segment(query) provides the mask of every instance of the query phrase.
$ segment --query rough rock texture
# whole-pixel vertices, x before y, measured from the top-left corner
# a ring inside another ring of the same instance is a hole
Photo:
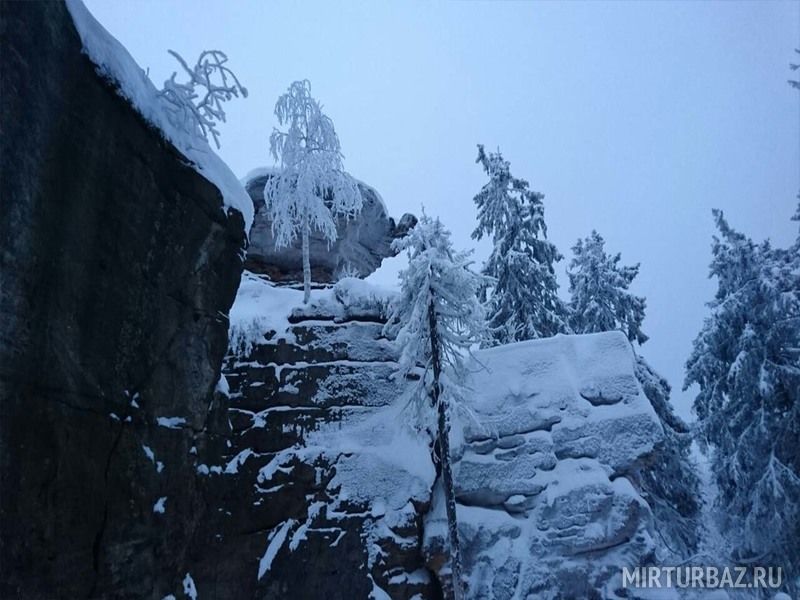
[[[434,474],[428,446],[401,426],[401,384],[392,380],[396,356],[392,344],[381,335],[385,304],[379,295],[369,296],[365,282],[349,279],[332,289],[314,291],[311,305],[301,306],[301,292],[277,288],[246,273],[237,303],[255,301],[258,293],[287,297],[285,329],[265,324],[248,351],[227,357],[224,370],[230,389],[231,446],[223,463],[200,467],[219,488],[228,490],[223,501],[225,514],[218,537],[210,541],[209,561],[196,569],[198,590],[216,590],[220,598],[366,598],[383,590],[394,598],[438,598],[437,583],[425,568],[421,552],[422,516],[427,509]],[[245,321],[232,322],[233,328],[251,329]],[[217,558],[233,555],[237,560],[220,562]]]
[[[405,235],[416,222],[416,218],[409,214],[404,215],[398,224],[388,216],[385,205],[376,191],[368,185],[359,183],[363,199],[363,210],[357,218],[348,220],[341,218],[337,219],[338,239],[330,245],[318,232],[312,232],[310,239],[310,261],[312,269],[312,281],[316,283],[332,283],[344,276],[366,277],[379,267],[383,259],[394,254],[391,248],[392,239]],[[268,275],[273,281],[290,282],[302,282],[302,256],[301,243],[299,239],[290,247],[276,250],[265,208],[264,189],[266,182],[271,175],[268,170],[259,170],[246,181],[246,189],[253,200],[256,212],[254,222],[250,232],[250,244],[247,255],[246,268],[253,272]]]
[[[232,338],[241,350],[228,357],[224,371],[229,383],[233,443],[224,462],[209,468],[210,476],[229,489],[224,530],[213,555],[239,554],[249,558],[232,572],[229,565],[204,565],[198,572],[208,573],[217,589],[237,589],[240,597],[272,598],[285,594],[306,598],[324,592],[335,597],[365,597],[375,586],[393,598],[434,597],[450,585],[445,557],[445,520],[441,489],[430,491],[433,479],[428,446],[405,430],[401,384],[390,379],[395,366],[395,349],[381,334],[388,295],[359,280],[343,280],[330,289],[314,291],[310,306],[300,305],[301,292],[275,287],[246,273],[232,312]],[[628,478],[643,467],[663,431],[634,377],[632,349],[622,335],[609,333],[584,336],[566,336],[480,351],[469,386],[474,391],[467,400],[472,414],[454,427],[457,497],[469,598],[611,598],[620,565],[638,565],[650,559],[653,549],[651,510]],[[313,563],[321,566],[298,577],[294,567]],[[268,305],[274,309],[269,319],[261,316]]]
[[[467,403],[472,415],[463,421],[462,442],[456,445],[454,475],[469,597],[486,599],[535,598],[613,598],[621,566],[637,566],[648,560],[654,551],[650,508],[629,480],[644,466],[663,434],[655,413],[639,388],[633,371],[634,359],[629,343],[620,332],[575,336],[563,336],[478,351],[469,387],[474,390]],[[447,532],[442,495],[438,489],[425,522],[425,550],[430,568],[439,571],[444,565],[443,550]]]
[[[2,187],[0,191],[0,539],[0,598],[160,598],[180,591],[207,518],[205,478],[197,476],[194,462],[223,451],[215,432],[222,412],[214,391],[227,342],[227,314],[239,283],[244,236],[241,215],[224,216],[220,192],[202,177],[103,80],[85,55],[65,6],[54,2],[1,2],[0,7],[2,92],[0,96]]]
[[[1,3],[0,202],[0,598],[183,598],[196,587],[199,598],[437,598],[448,584],[440,490],[434,489],[428,440],[404,428],[403,382],[392,379],[397,351],[381,334],[389,295],[350,277],[314,294],[311,305],[300,306],[301,293],[246,274],[232,308],[231,348],[220,380],[220,367],[228,342],[228,318],[242,269],[243,218],[223,214],[221,194],[96,74],[61,3]],[[619,565],[642,563],[652,551],[649,508],[631,482],[662,433],[634,378],[630,349],[621,334],[558,337],[479,352],[468,401],[474,416],[455,428],[456,481],[470,598],[612,597]],[[342,225],[343,242],[332,249],[317,245],[318,281],[338,279],[348,264],[364,276],[378,266],[390,239],[414,225],[408,215],[395,228],[378,197],[365,188],[369,201],[361,219]],[[298,264],[268,252],[248,260],[273,278],[293,279]]]

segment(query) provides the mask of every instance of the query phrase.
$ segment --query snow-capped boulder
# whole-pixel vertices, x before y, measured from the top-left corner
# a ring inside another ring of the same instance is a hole
[[[330,245],[318,232],[312,231],[310,238],[310,259],[313,283],[330,283],[347,276],[364,278],[376,270],[384,258],[392,256],[391,243],[393,239],[403,236],[416,222],[416,218],[409,214],[403,215],[398,225],[388,214],[385,204],[375,189],[359,181],[363,204],[362,212],[355,219],[336,218],[338,239]],[[303,281],[301,240],[297,239],[292,246],[276,249],[270,223],[265,209],[264,192],[265,184],[274,171],[264,168],[254,170],[242,180],[255,206],[255,217],[250,233],[250,243],[247,254],[246,268],[255,273],[267,274],[273,281],[290,282],[299,282]]]
[[[456,491],[469,598],[501,599],[520,597],[601,597],[622,565],[638,565],[653,552],[652,519],[648,505],[625,476],[635,474],[664,434],[655,414],[636,382],[632,349],[623,334],[617,332],[577,336],[563,336],[508,345],[476,352],[466,413],[461,423],[462,443],[454,450]],[[433,507],[425,521],[425,550],[430,567],[442,573],[446,523],[441,497],[434,494]]]

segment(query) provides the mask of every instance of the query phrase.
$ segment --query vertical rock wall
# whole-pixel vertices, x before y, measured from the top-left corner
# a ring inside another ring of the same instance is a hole
[[[367,597],[438,598],[438,587],[422,562],[422,517],[428,506],[433,475],[428,445],[405,430],[398,408],[404,385],[391,378],[396,367],[396,350],[382,334],[385,303],[359,294],[348,295],[347,284],[363,284],[351,279],[330,289],[315,291],[310,306],[301,305],[302,292],[277,287],[246,273],[236,304],[256,301],[284,311],[286,329],[267,323],[253,333],[256,344],[226,357],[224,372],[230,387],[231,446],[223,463],[200,467],[221,495],[222,516],[218,535],[210,542],[209,561],[201,568],[207,579],[198,583],[202,588],[220,590],[223,598],[322,598],[347,600]],[[215,561],[215,557],[229,557],[225,562]],[[233,326],[250,328],[245,322]]]
[[[224,216],[220,192],[201,176],[102,79],[81,49],[80,41],[64,5],[54,2],[1,2],[0,7],[1,48],[0,137],[2,176],[0,195],[0,598],[158,598],[180,591],[191,561],[192,539],[201,534],[207,506],[194,463],[220,451],[214,431],[214,391],[227,342],[227,316],[239,281],[244,237],[241,215]]]

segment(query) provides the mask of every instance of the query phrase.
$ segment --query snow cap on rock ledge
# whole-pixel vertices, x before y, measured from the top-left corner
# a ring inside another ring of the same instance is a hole
[[[90,13],[81,0],[66,0],[66,4],[82,43],[84,52],[96,66],[97,73],[115,84],[120,95],[130,102],[145,120],[160,131],[165,139],[172,143],[202,175],[220,190],[225,208],[240,212],[244,220],[245,233],[249,232],[253,222],[254,210],[252,202],[243,187],[229,168],[203,138],[179,128],[172,124],[165,109],[165,102],[152,82],[127,51]]]

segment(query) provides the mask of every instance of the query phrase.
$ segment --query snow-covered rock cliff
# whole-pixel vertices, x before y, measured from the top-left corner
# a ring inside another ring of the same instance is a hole
[[[472,390],[461,417],[460,443],[454,444],[455,478],[462,543],[470,597],[488,599],[590,597],[600,591],[601,597],[612,597],[621,566],[638,566],[654,551],[650,509],[627,477],[646,465],[646,459],[662,436],[660,423],[634,377],[634,356],[624,335],[616,332],[576,336],[563,336],[508,345],[476,352],[469,386]],[[425,522],[425,551],[432,569],[441,569],[446,527],[441,494],[437,494]]]
[[[230,597],[366,598],[387,593],[394,597],[436,597],[436,584],[424,565],[421,552],[422,518],[428,507],[434,476],[427,443],[403,426],[401,395],[405,384],[393,379],[395,353],[392,344],[381,334],[388,294],[357,279],[344,279],[331,288],[313,291],[311,304],[302,306],[302,292],[275,286],[261,277],[246,272],[231,314],[231,352],[224,369],[230,397],[231,446],[225,458],[216,465],[197,465],[223,491],[219,499],[221,514],[219,537],[209,540],[208,562],[196,570],[206,574],[197,580],[198,590],[213,585],[226,590]]]
[[[276,286],[247,273],[232,311],[231,336],[233,351],[224,368],[230,391],[230,414],[235,434],[228,458],[217,468],[244,497],[228,519],[251,533],[235,534],[229,542],[232,553],[246,540],[249,562],[235,577],[252,577],[256,595],[289,591],[302,597],[323,590],[334,597],[436,596],[439,585],[449,586],[443,552],[444,518],[439,492],[433,492],[434,473],[427,441],[408,428],[403,395],[405,384],[394,379],[395,353],[392,342],[381,335],[390,293],[353,278],[313,293],[311,305],[301,305],[301,292]],[[639,565],[653,553],[651,511],[627,477],[643,466],[663,432],[635,378],[631,348],[622,334],[608,333],[527,342],[476,352],[467,405],[454,432],[459,520],[471,598],[579,597],[611,594],[620,565]],[[313,563],[319,566],[299,577],[293,565]]]

